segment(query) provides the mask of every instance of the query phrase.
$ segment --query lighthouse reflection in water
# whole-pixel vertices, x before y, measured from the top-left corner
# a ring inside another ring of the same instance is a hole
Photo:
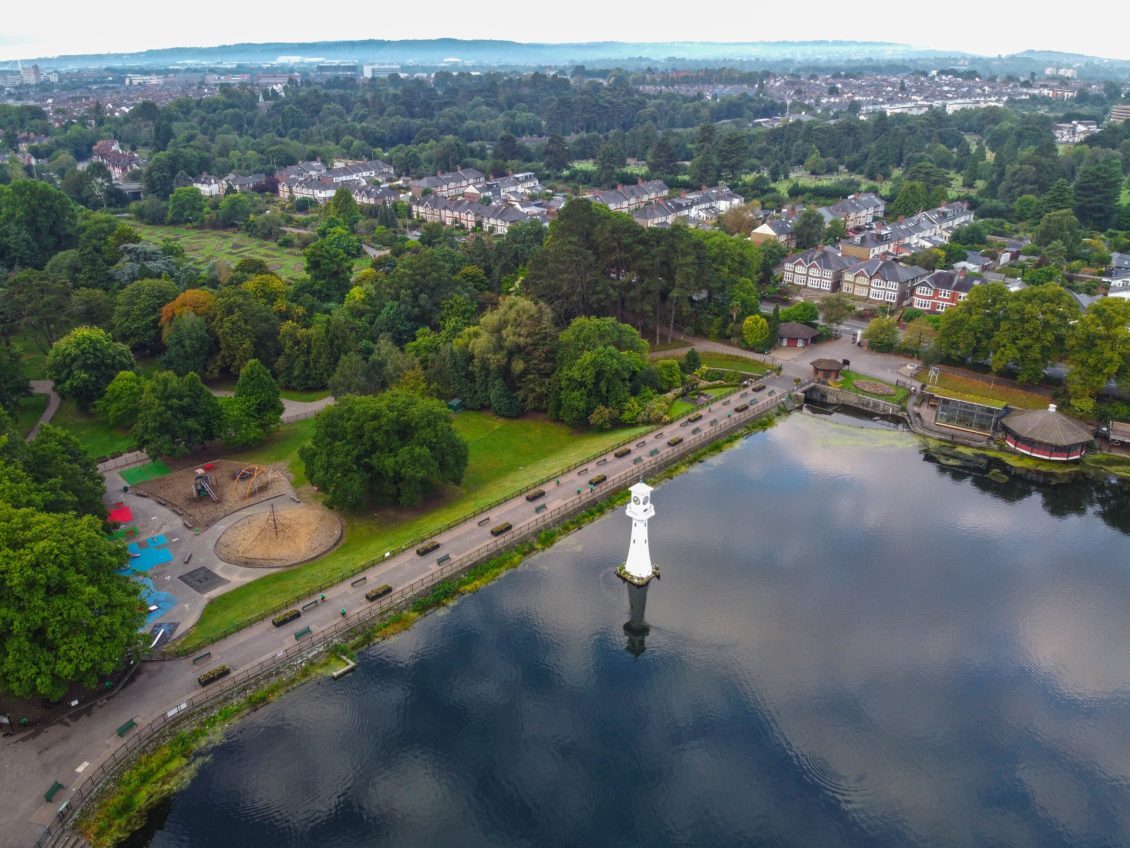
[[[636,658],[646,650],[645,640],[649,630],[645,617],[648,586],[652,579],[659,577],[659,570],[652,564],[648,542],[648,520],[656,514],[651,499],[652,488],[641,481],[630,488],[631,497],[626,510],[627,516],[632,519],[632,526],[629,550],[626,562],[618,568],[617,574],[627,585],[631,619],[623,626],[628,638],[627,649]]]

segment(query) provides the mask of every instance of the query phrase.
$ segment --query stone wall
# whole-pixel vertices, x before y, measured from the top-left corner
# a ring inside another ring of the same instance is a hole
[[[820,384],[816,384],[807,388],[804,393],[806,400],[833,406],[839,405],[851,407],[879,415],[898,417],[905,417],[901,405]]]

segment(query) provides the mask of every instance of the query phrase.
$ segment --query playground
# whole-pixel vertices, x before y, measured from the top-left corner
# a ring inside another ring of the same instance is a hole
[[[182,516],[188,527],[204,529],[230,514],[281,495],[294,495],[288,479],[280,469],[272,465],[247,464],[228,460],[216,460],[141,482],[134,486],[134,491],[166,505]]]
[[[215,550],[218,557],[227,562],[248,567],[273,568],[289,566],[310,560],[332,549],[342,536],[342,522],[337,515],[319,506],[276,507],[272,504],[270,509],[257,512],[239,520],[226,530],[216,542]]]

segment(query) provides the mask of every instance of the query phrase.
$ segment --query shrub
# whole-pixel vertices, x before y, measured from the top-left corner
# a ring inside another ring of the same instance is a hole
[[[391,593],[393,588],[387,583],[370,590],[365,593],[365,598],[370,602],[374,601]]]
[[[272,617],[272,623],[276,628],[284,625],[300,617],[302,612],[298,609],[291,609]]]
[[[206,672],[198,677],[198,682],[203,688],[230,674],[231,668],[227,665],[220,665]]]

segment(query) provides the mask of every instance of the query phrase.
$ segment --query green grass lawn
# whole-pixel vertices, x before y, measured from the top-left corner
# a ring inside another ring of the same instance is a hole
[[[26,375],[30,380],[46,379],[46,355],[33,341],[30,335],[25,332],[14,335],[13,340],[19,350]]]
[[[906,387],[897,386],[847,370],[843,370],[837,385],[841,388],[860,395],[899,404],[903,403],[910,393]],[[880,383],[893,389],[894,393],[889,395],[873,393],[858,388],[855,384],[857,380],[861,380]]]
[[[455,427],[469,443],[469,462],[461,486],[447,486],[424,505],[415,509],[383,508],[375,512],[344,514],[345,536],[338,548],[323,558],[285,571],[273,572],[209,601],[201,618],[185,638],[185,651],[202,643],[235,624],[259,618],[278,605],[311,591],[314,587],[425,536],[454,521],[548,479],[557,472],[649,429],[645,427],[623,428],[607,432],[577,432],[539,415],[505,420],[490,413],[468,411],[455,416]],[[238,454],[238,458],[250,462],[286,462],[293,473],[301,464],[294,453],[312,431],[313,419],[282,427],[261,449]]]
[[[115,454],[136,449],[135,441],[128,431],[114,429],[96,418],[93,413],[83,412],[78,409],[73,399],[64,399],[51,423],[66,430],[74,435],[92,458],[101,459]]]
[[[977,402],[988,402],[999,406],[1006,403],[1015,408],[1028,409],[1042,409],[1047,407],[1050,399],[1047,395],[1024,390],[1005,381],[994,380],[984,381],[941,370],[935,385],[953,396]]]
[[[662,342],[657,344],[649,343],[650,352],[658,352],[675,351],[684,352],[692,346],[684,341],[678,339],[674,339],[669,342]]]
[[[20,399],[13,417],[13,424],[17,433],[25,437],[41,416],[47,405],[48,399],[46,395],[31,395]]]
[[[702,364],[709,368],[728,369],[740,371],[750,374],[760,376],[770,372],[771,368],[761,361],[732,354],[723,354],[712,352],[700,352]]]
[[[243,258],[257,258],[263,260],[273,272],[284,278],[293,279],[304,274],[304,257],[298,248],[282,248],[273,243],[232,231],[218,230],[199,230],[176,226],[157,226],[131,221],[130,226],[134,227],[145,239],[158,243],[168,238],[178,243],[189,257],[203,264],[221,259],[233,267]]]
[[[309,402],[318,400],[330,396],[330,391],[327,387],[326,389],[302,390],[280,389],[280,394],[283,399],[301,402]]]
[[[163,476],[170,473],[171,469],[161,461],[152,461],[143,465],[133,467],[121,471],[121,476],[127,484],[134,485]]]
[[[675,399],[671,404],[668,410],[668,416],[672,419],[678,418],[696,409],[701,409],[703,405],[694,403],[681,397]],[[715,399],[719,399],[733,393],[736,389],[732,386],[718,386],[704,389],[700,393]]]

